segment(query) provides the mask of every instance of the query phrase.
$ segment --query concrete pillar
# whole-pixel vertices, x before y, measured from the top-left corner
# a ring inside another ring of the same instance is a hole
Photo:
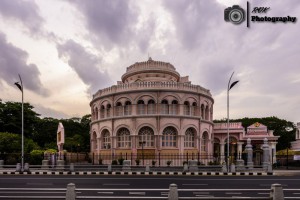
[[[277,142],[270,142],[271,146],[270,153],[270,158],[272,158],[272,155],[273,157],[272,161],[273,159],[273,162],[272,164],[276,163],[277,160],[276,155],[276,146]],[[273,156],[272,153],[272,151],[273,152]]]
[[[69,183],[67,186],[66,196],[66,200],[76,200],[76,188],[74,183]]]
[[[222,165],[225,161],[225,144],[224,143],[220,143],[220,151],[221,155],[219,156],[221,156],[221,160],[220,161]]]
[[[4,160],[0,160],[0,169],[2,169],[4,164]]]
[[[21,165],[22,164],[18,163],[16,165],[16,172],[21,172]]]
[[[270,148],[268,144],[268,140],[266,137],[264,140],[264,144],[262,145],[263,153],[263,159],[262,166],[263,164],[263,169],[267,170],[268,168],[269,163],[270,165],[270,154],[269,150]]]
[[[175,184],[170,184],[169,189],[168,200],[178,200],[178,194],[177,185]]]
[[[253,169],[253,151],[251,143],[251,139],[249,137],[247,140],[246,150],[247,154],[247,163],[248,169],[251,169],[249,170]]]
[[[150,172],[150,166],[148,161],[147,164],[146,162],[145,172]]]
[[[231,166],[230,170],[231,169],[230,171],[234,173],[235,171],[236,173],[236,168],[234,163],[232,163]]]
[[[197,162],[199,161],[195,160],[190,160],[188,161],[189,171],[192,172],[198,172],[198,167]]]
[[[188,164],[186,163],[184,163],[183,168],[183,172],[188,172]]]
[[[281,184],[272,184],[271,186],[270,199],[273,200],[284,200],[284,196],[282,186]]]
[[[131,171],[131,160],[124,160],[123,162],[122,171],[127,171],[125,172]]]
[[[29,168],[29,163],[25,163],[24,166],[24,170],[25,172],[29,172],[30,171]]]
[[[243,158],[241,157],[242,151],[242,144],[243,146],[244,142],[237,142],[238,146],[237,153],[238,155],[237,160],[241,160]]]
[[[62,170],[63,172],[64,168],[64,163],[65,165],[64,160],[57,160],[57,164],[56,169],[58,170]]]
[[[70,163],[70,172],[74,172],[75,171],[74,167],[74,163]]]
[[[112,172],[112,165],[110,163],[108,166],[108,172]]]

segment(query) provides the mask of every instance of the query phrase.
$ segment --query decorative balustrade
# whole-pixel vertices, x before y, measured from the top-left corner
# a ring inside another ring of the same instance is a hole
[[[231,122],[230,124],[229,122],[229,127],[230,129],[239,128],[243,128],[242,123],[240,122]],[[227,129],[228,125],[227,127],[227,123],[214,123],[214,129]]]
[[[94,95],[93,94],[93,99],[100,97],[104,95],[107,95],[120,92],[132,91],[137,90],[158,89],[162,89],[181,90],[193,92],[201,93],[205,95],[211,96],[211,94],[209,90],[202,87],[198,85],[189,84],[185,83],[167,82],[134,82],[136,83],[131,83],[118,85],[114,85],[110,87],[100,90]]]

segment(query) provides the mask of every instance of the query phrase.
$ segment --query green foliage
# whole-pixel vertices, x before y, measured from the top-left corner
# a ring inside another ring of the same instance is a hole
[[[17,134],[9,133],[5,132],[5,133],[0,132],[0,152],[13,153],[20,153],[21,151],[21,136]]]
[[[168,161],[166,162],[168,166],[170,166],[172,162],[173,161]]]
[[[112,165],[118,165],[118,161],[116,160],[112,160]]]
[[[32,150],[30,153],[30,162],[29,160],[30,165],[41,165],[42,163],[42,162],[44,155],[44,151],[42,150]]]
[[[123,165],[124,158],[119,158],[118,161],[119,165]]]
[[[58,151],[55,149],[48,149],[44,151],[44,153],[49,154],[54,154]]]
[[[138,165],[140,164],[140,159],[136,159],[135,161],[137,166]]]

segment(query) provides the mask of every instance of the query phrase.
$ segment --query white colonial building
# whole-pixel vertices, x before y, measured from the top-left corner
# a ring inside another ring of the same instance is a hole
[[[100,90],[94,95],[90,105],[91,106],[92,118],[90,134],[91,138],[91,152],[97,158],[109,162],[113,159],[121,157],[132,160],[139,158],[143,155],[143,159],[154,160],[172,160],[174,164],[182,164],[182,160],[193,159],[198,159],[199,162],[206,163],[210,161],[224,161],[226,137],[225,132],[227,129],[227,124],[213,124],[213,107],[214,101],[209,90],[198,85],[193,85],[189,80],[188,76],[183,77],[178,73],[173,65],[169,63],[159,61],[155,61],[150,58],[145,62],[138,62],[128,67],[126,71],[116,85]],[[247,138],[244,130],[240,123],[231,123],[230,126],[232,152],[241,152]],[[232,146],[238,143],[238,147]]]

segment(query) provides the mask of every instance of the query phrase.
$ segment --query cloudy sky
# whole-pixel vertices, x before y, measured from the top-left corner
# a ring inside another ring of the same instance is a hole
[[[130,64],[147,60],[149,55],[155,60],[172,63],[182,76],[189,75],[192,83],[210,89],[215,100],[214,109],[214,119],[226,118],[226,90],[230,75],[234,70],[233,80],[241,80],[230,92],[230,118],[275,116],[295,122],[300,122],[300,40],[300,0],[249,0],[251,7],[259,6],[270,7],[269,12],[262,14],[254,14],[259,16],[282,17],[291,16],[299,18],[296,23],[250,23],[250,28],[246,28],[246,22],[240,25],[236,25],[224,21],[224,9],[235,4],[246,9],[246,1],[232,0],[142,0],[12,0],[0,0],[0,98],[4,101],[21,101],[20,91],[12,84],[18,80],[18,73],[23,77],[25,101],[30,102],[43,117],[53,117],[60,118],[79,117],[90,113],[89,103],[92,95],[98,90],[115,84]]]

